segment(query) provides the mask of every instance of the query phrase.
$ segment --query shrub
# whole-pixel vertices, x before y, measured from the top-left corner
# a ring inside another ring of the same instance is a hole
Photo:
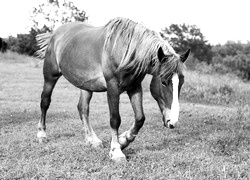
[[[224,45],[223,46],[219,45],[213,47],[213,56],[212,63],[214,68],[216,72],[224,73],[233,72],[242,78],[248,80],[250,80],[250,43],[246,44],[237,43],[231,42],[229,42]]]
[[[33,28],[32,27],[29,33],[30,34],[18,34],[17,37],[9,36],[7,40],[8,44],[10,50],[21,54],[32,55],[38,50],[38,48],[37,43],[35,38],[37,34],[43,33],[48,31],[49,29],[45,26],[40,30],[36,30]]]

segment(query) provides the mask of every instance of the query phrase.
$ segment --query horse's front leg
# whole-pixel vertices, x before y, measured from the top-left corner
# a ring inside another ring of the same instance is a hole
[[[110,118],[111,134],[112,136],[110,153],[109,154],[112,160],[119,162],[122,161],[126,161],[126,157],[121,150],[121,147],[119,143],[118,136],[118,130],[121,123],[121,120],[119,110],[119,102],[120,94],[119,89],[117,85],[117,83],[110,81],[111,82],[107,83],[107,93],[109,108],[110,114]]]
[[[128,93],[135,115],[135,121],[131,127],[128,131],[126,131],[119,136],[119,142],[121,146],[121,150],[125,148],[134,140],[140,129],[143,125],[145,120],[145,116],[143,111],[142,98],[142,89],[141,85],[134,89],[126,92]]]

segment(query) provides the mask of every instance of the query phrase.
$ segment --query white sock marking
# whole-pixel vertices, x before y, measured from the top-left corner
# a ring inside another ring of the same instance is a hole
[[[177,74],[174,74],[172,78],[173,92],[173,98],[171,107],[170,120],[170,124],[175,125],[175,124],[178,120],[179,116],[179,106],[178,95],[178,91],[179,79]]]
[[[46,134],[45,131],[38,131],[37,136],[37,138],[46,138]]]

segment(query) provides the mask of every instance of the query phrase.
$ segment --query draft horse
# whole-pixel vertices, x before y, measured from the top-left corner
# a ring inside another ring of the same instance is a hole
[[[44,84],[41,99],[41,118],[38,124],[38,131],[37,136],[40,142],[46,138],[46,114],[50,104],[52,91],[58,79],[62,74],[70,83],[82,90],[81,91],[78,107],[79,113],[85,129],[85,134],[86,142],[94,146],[99,146],[103,143],[97,136],[93,130],[89,122],[89,105],[93,92],[102,92],[107,91],[107,96],[110,115],[110,122],[112,139],[111,141],[110,158],[119,162],[127,159],[121,150],[125,148],[134,140],[145,120],[142,103],[142,90],[141,83],[147,73],[153,75],[152,81],[150,87],[151,93],[158,103],[163,116],[163,122],[166,127],[173,128],[178,120],[179,114],[179,105],[178,98],[184,79],[182,71],[183,65],[189,54],[190,50],[179,56],[169,44],[161,39],[157,33],[146,28],[142,25],[125,18],[115,18],[102,27],[94,27],[85,23],[79,22],[69,23],[61,26],[52,34],[47,33],[37,36],[37,40],[40,47],[38,55],[44,59],[43,73],[44,77]],[[119,112],[119,95],[126,90],[130,99],[135,116],[135,121],[130,129],[119,135],[118,130],[121,122],[121,118]]]
[[[4,39],[0,37],[0,52],[5,53],[7,50],[7,43]]]

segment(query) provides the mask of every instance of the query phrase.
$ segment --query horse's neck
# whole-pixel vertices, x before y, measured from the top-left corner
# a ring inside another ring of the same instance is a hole
[[[160,74],[158,72],[159,70],[157,67],[155,70],[151,64],[148,68],[147,73],[148,74],[153,75],[151,76],[156,77]]]
[[[146,74],[144,73],[137,76],[133,76],[133,74],[132,73],[128,73],[124,72],[120,74],[119,79],[119,85],[122,91],[125,91],[133,88],[139,85],[140,85]]]

